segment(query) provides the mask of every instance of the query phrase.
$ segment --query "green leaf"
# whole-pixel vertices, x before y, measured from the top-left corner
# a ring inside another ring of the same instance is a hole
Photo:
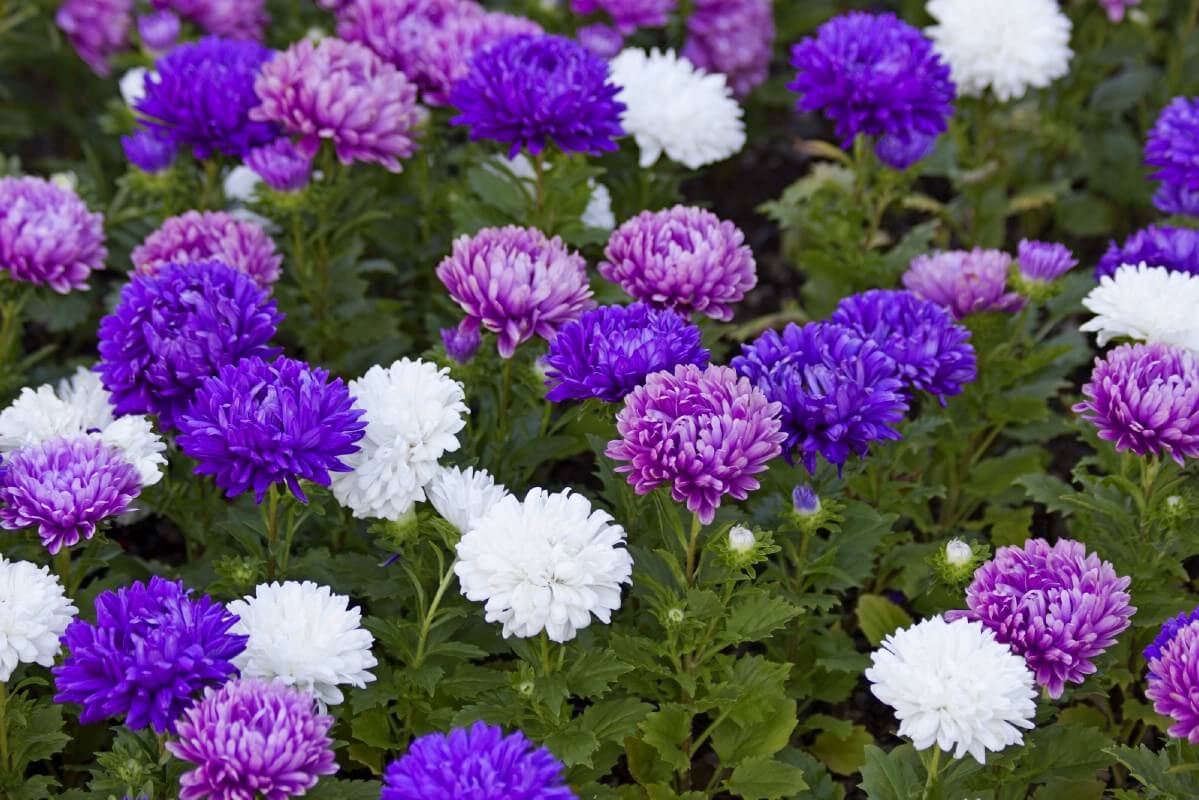
[[[638,726],[654,708],[650,705],[633,698],[626,698],[619,700],[599,702],[587,708],[579,718],[583,727],[592,732],[599,741],[621,741],[636,731]]]
[[[864,752],[865,763],[861,770],[862,778],[861,786],[870,800],[912,800],[920,795],[923,785],[915,767],[916,757],[911,747],[907,745],[896,748],[889,753],[873,745],[867,745]]]
[[[767,757],[772,756],[787,746],[797,723],[796,702],[790,698],[774,705],[774,710],[767,719],[742,726],[728,720],[716,728],[712,736],[713,747],[724,765],[735,764],[747,758],[760,756]]]
[[[795,766],[767,757],[760,756],[748,759],[738,764],[726,784],[727,790],[743,800],[774,800],[793,797],[807,788],[803,771]]]
[[[341,780],[330,778],[324,778],[304,795],[309,800],[378,800],[381,790],[381,783],[376,781],[352,780]]]
[[[745,642],[761,641],[802,613],[801,609],[782,598],[763,590],[754,589],[743,593],[740,601],[735,603],[728,613],[721,639],[729,644]]]
[[[904,610],[886,598],[879,595],[865,594],[859,598],[857,609],[858,624],[870,644],[877,647],[886,636],[898,629],[912,624],[912,619]]]
[[[566,673],[567,686],[573,696],[588,698],[601,698],[619,678],[634,668],[623,661],[612,650],[588,650],[583,652],[572,663]]]
[[[675,770],[680,772],[690,767],[690,757],[681,749],[681,745],[691,734],[692,714],[684,707],[677,705],[666,705],[657,711],[650,713],[640,725],[643,741],[653,747],[661,758]]]
[[[842,737],[828,730],[818,735],[809,750],[832,771],[841,775],[850,775],[858,771],[865,762],[865,747],[874,744],[874,738],[864,726],[854,725],[849,735]]]

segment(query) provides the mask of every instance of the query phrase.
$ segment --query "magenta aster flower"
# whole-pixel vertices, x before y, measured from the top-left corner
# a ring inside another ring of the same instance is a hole
[[[127,49],[132,25],[133,0],[65,0],[57,11],[56,22],[80,57],[98,75],[106,77],[111,73],[111,57]]]
[[[767,78],[774,45],[775,30],[771,0],[694,0],[691,14],[687,21],[687,36],[682,55],[704,71],[724,73],[737,96],[744,97]]]
[[[1100,4],[1104,9],[1112,22],[1119,22],[1124,19],[1127,9],[1140,5],[1141,0],[1099,0]]]
[[[0,178],[0,268],[6,269],[12,279],[49,287],[60,293],[88,288],[88,277],[92,271],[102,269],[107,253],[104,243],[103,217],[98,213],[91,213],[76,193],[39,178]]]
[[[414,130],[421,117],[416,105],[416,86],[399,71],[362,45],[328,37],[315,44],[310,39],[299,40],[265,67],[254,86],[262,104],[250,113],[252,119],[277,123],[285,132],[299,137],[297,144],[299,153],[312,158],[318,151],[323,140],[330,140],[342,164],[360,161],[377,163],[394,173],[402,170],[399,160],[410,157],[415,151]]]
[[[270,19],[265,10],[265,0],[152,0],[155,8],[171,10],[180,16],[191,21],[206,33],[237,39],[261,41],[264,30]]]
[[[454,241],[452,252],[437,268],[437,275],[454,300],[468,315],[458,329],[466,334],[481,327],[498,335],[498,348],[502,357],[511,358],[517,346],[536,335],[551,341],[562,326],[593,306],[584,258],[571,250],[557,237],[550,239],[536,229],[508,227],[483,229],[473,236],[463,236]]]
[[[684,313],[698,312],[726,322],[733,317],[732,304],[740,301],[757,283],[756,266],[752,251],[744,243],[744,235],[733,223],[721,220],[708,210],[680,205],[663,211],[645,211],[626,222],[613,232],[605,251],[606,260],[598,266],[602,277],[618,284],[633,298]]]
[[[617,427],[621,438],[610,442],[605,455],[621,463],[615,472],[628,474],[628,480],[638,494],[646,494],[664,484],[670,484],[673,499],[686,505],[703,523],[710,523],[726,495],[742,501],[761,484],[753,476],[767,469],[768,462],[781,454],[786,434],[781,431],[780,406],[727,366],[699,367],[684,363],[671,372],[655,373],[625,398],[625,404],[617,416]]]
[[[977,313],[990,311],[1011,312],[1021,309],[1026,300],[1017,293],[1005,291],[1011,257],[999,251],[976,248],[971,251],[956,251],[942,252],[916,257],[903,277],[904,286],[922,298],[943,305],[958,319]]]
[[[1130,605],[1129,578],[1118,576],[1111,564],[1088,552],[1082,543],[1063,539],[1052,545],[1041,539],[1031,539],[1022,547],[1000,547],[994,559],[979,567],[967,592],[967,610],[947,612],[947,620],[964,618],[981,622],[1016,653],[1023,656],[1038,681],[1054,699],[1061,696],[1066,682],[1080,684],[1097,669],[1092,661],[1114,644],[1117,636],[1127,628],[1136,609]]]
[[[622,34],[628,35],[641,28],[653,28],[666,26],[668,20],[668,16],[677,6],[677,0],[571,0],[571,9],[574,13],[583,15],[601,13],[606,14]]]
[[[181,31],[181,22],[179,18],[173,11],[163,10],[139,16],[137,21],[138,33],[143,45],[152,52],[164,52],[174,46]]]
[[[281,192],[293,192],[304,188],[309,182],[312,170],[312,159],[300,152],[291,140],[282,137],[274,142],[254,149],[246,155],[245,164],[258,175],[270,189]]]
[[[1022,239],[1018,247],[1018,263],[1021,274],[1029,280],[1047,283],[1055,281],[1079,263],[1069,249],[1062,244],[1041,242]]]
[[[190,211],[180,216],[169,218],[139,246],[133,250],[131,257],[136,273],[154,275],[166,264],[217,260],[251,277],[260,288],[269,289],[279,276],[282,257],[277,251],[274,242],[259,225],[251,221],[235,219],[225,212],[210,212]]]
[[[1160,655],[1149,662],[1149,674],[1145,696],[1152,702],[1156,712],[1170,717],[1175,721],[1168,731],[1171,736],[1187,740],[1192,744],[1199,744],[1199,623],[1192,621],[1176,631],[1169,643],[1162,648]]]

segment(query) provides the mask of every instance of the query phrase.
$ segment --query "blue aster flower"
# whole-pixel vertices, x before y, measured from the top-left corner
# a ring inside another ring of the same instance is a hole
[[[1145,164],[1158,169],[1152,176],[1162,182],[1165,193],[1160,196],[1170,205],[1185,198],[1185,194],[1199,192],[1199,98],[1175,97],[1162,111],[1150,132],[1145,148]],[[1162,209],[1174,213],[1174,208]]]
[[[1111,242],[1108,249],[1098,262],[1095,272],[1096,280],[1114,275],[1120,266],[1127,264],[1136,265],[1142,263],[1152,266],[1163,267],[1171,271],[1182,272],[1199,275],[1199,230],[1177,227],[1161,227],[1152,225],[1133,234],[1121,245]]]

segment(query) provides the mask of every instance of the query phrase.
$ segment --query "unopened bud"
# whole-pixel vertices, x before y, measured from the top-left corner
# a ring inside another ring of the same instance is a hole
[[[685,616],[683,610],[679,608],[671,608],[667,613],[667,617],[668,621],[674,624],[681,624],[683,621]]]
[[[969,544],[959,539],[955,538],[948,542],[945,549],[945,558],[947,563],[952,566],[961,567],[971,562],[973,558],[973,551]]]
[[[802,516],[812,516],[821,512],[821,502],[819,497],[809,485],[802,484],[795,487],[792,494],[793,505],[796,513]]]
[[[729,546],[732,551],[736,553],[742,554],[750,552],[755,546],[756,540],[752,531],[745,527],[739,525],[731,528],[728,535],[729,539]]]

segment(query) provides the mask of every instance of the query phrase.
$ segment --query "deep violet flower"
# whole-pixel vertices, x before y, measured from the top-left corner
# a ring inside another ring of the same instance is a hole
[[[1096,280],[1114,275],[1121,266],[1144,264],[1153,267],[1162,267],[1171,271],[1199,275],[1199,230],[1188,228],[1151,225],[1134,233],[1121,245],[1111,242],[1107,250],[1098,263],[1095,272]]]
[[[88,288],[88,277],[92,271],[102,269],[106,255],[103,218],[99,213],[92,213],[74,192],[43,179],[33,177],[11,178],[0,178],[0,266],[13,280],[49,287],[60,294]]]
[[[464,364],[470,361],[480,348],[482,341],[481,331],[478,326],[471,326],[467,325],[441,329],[440,334],[447,356],[459,364]]]
[[[174,162],[178,152],[178,146],[170,139],[150,130],[142,129],[133,134],[121,137],[122,149],[128,161],[142,171],[151,174],[161,172],[169,168]]]
[[[920,297],[946,307],[957,320],[981,311],[1012,312],[1020,310],[1025,304],[1025,299],[1016,292],[1006,292],[1006,283],[1011,260],[1010,256],[999,251],[977,248],[971,251],[949,251],[920,256],[913,260],[903,279],[904,286]]]
[[[1145,147],[1145,164],[1156,168],[1153,177],[1161,182],[1166,192],[1162,196],[1168,200],[1184,198],[1188,193],[1199,192],[1199,98],[1176,97],[1162,110],[1149,134]],[[1181,210],[1171,207],[1162,210],[1173,212]]]

